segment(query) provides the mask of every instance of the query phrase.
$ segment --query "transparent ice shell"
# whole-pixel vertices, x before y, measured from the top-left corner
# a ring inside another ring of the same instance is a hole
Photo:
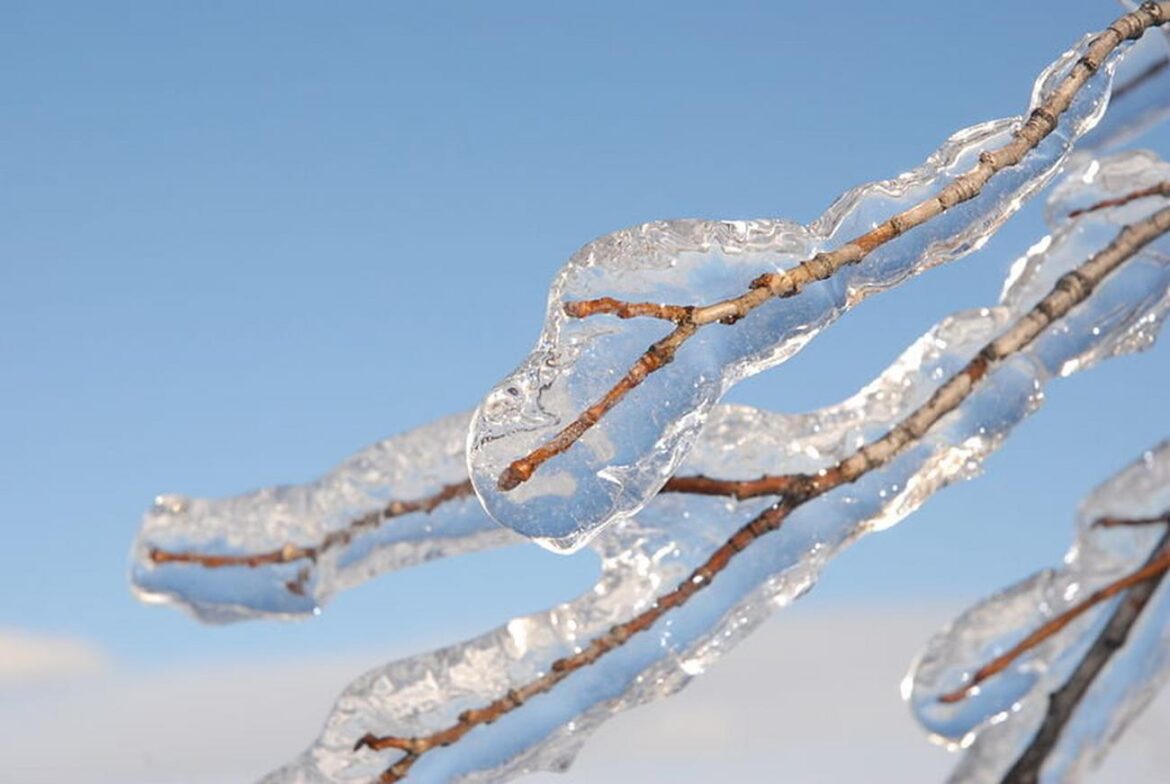
[[[465,412],[388,439],[360,451],[320,479],[305,485],[274,487],[227,499],[194,499],[176,495],[161,495],[146,513],[131,555],[131,580],[136,594],[145,601],[175,603],[206,622],[225,622],[259,616],[292,617],[315,613],[332,594],[386,571],[404,568],[432,559],[520,541],[516,535],[490,521],[467,486],[464,453],[469,414]],[[253,565],[242,563],[212,568],[180,560],[159,561],[157,553],[236,558],[300,550],[318,547],[317,557],[289,558]],[[453,497],[429,511],[422,510],[384,517],[392,503],[432,498],[448,487]]]

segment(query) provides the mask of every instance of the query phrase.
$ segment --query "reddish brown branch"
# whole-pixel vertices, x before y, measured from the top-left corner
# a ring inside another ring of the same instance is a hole
[[[1170,196],[1170,182],[1162,182],[1148,188],[1137,190],[1120,197],[1101,201],[1086,207],[1071,211],[1068,216],[1071,219],[1091,212],[1125,205],[1140,199],[1156,196]]]
[[[1157,524],[1170,524],[1170,511],[1160,515],[1141,518],[1121,518],[1108,516],[1100,518],[1094,521],[1093,526],[1106,528],[1113,527],[1136,526],[1141,526]]]
[[[963,687],[939,696],[939,702],[954,703],[964,699],[983,682],[1002,672],[1023,655],[1053,637],[1090,609],[1140,584],[1162,575],[1170,568],[1170,552],[1164,552],[1133,572],[1095,591],[1083,600],[1039,626],[1007,651],[978,668]],[[1164,523],[1168,515],[1163,515],[1156,521]],[[1144,520],[1136,524],[1148,522]]]
[[[334,547],[346,545],[358,534],[373,531],[383,523],[399,517],[418,512],[429,514],[442,504],[470,496],[474,492],[469,480],[445,485],[435,494],[414,500],[392,501],[380,509],[357,518],[338,530],[327,534],[314,545],[287,544],[280,548],[262,552],[239,554],[209,554],[190,550],[178,551],[154,547],[149,550],[148,557],[156,565],[175,563],[193,564],[212,569],[237,566],[256,568],[261,566],[288,563],[300,560],[315,560],[324,552]],[[783,494],[791,479],[785,476],[767,476],[752,480],[722,480],[700,475],[671,477],[661,492],[725,496],[739,500],[767,495]],[[308,573],[304,571],[286,585],[292,593],[303,593]]]
[[[782,497],[734,533],[682,582],[633,618],[610,628],[578,653],[553,661],[549,672],[509,692],[480,709],[463,712],[451,726],[428,735],[408,738],[367,734],[358,741],[354,749],[399,749],[407,753],[380,776],[383,784],[400,781],[423,754],[436,747],[449,746],[476,727],[492,723],[535,696],[547,692],[572,673],[591,664],[633,636],[648,629],[668,611],[681,606],[715,579],[738,554],[764,535],[778,529],[791,512],[823,494],[852,482],[888,463],[910,445],[920,440],[937,421],[960,406],[996,364],[1020,351],[1090,295],[1103,279],[1153,240],[1170,231],[1170,206],[1122,230],[1108,246],[1059,280],[1051,291],[935,391],[931,398],[881,437],[829,468],[813,474],[763,478],[745,483],[756,486],[736,488],[746,492],[768,485],[770,490],[781,488]],[[711,479],[702,476],[688,478],[692,487],[699,488]]]
[[[566,302],[563,307],[565,313],[572,318],[585,318],[596,315],[612,315],[622,319],[642,317],[650,317],[679,323],[691,316],[695,307],[641,302],[628,302],[608,297]]]
[[[173,551],[155,547],[150,549],[148,556],[154,564],[181,563],[194,564],[207,568],[242,566],[255,568],[263,565],[282,564],[306,559],[314,561],[323,553],[335,547],[347,545],[358,533],[376,528],[384,522],[399,517],[419,512],[428,514],[443,503],[473,495],[471,481],[466,481],[445,485],[436,493],[422,498],[404,501],[397,500],[355,519],[342,528],[327,534],[315,545],[300,546],[289,543],[278,549],[257,553],[222,555],[206,554],[193,551]],[[304,579],[288,584],[289,590],[295,593],[303,591]]]
[[[222,555],[151,548],[147,555],[154,564],[180,563],[194,564],[207,568],[241,566],[253,568],[302,560],[314,561],[328,549],[348,544],[357,534],[374,530],[384,522],[415,512],[429,513],[445,502],[468,497],[473,491],[469,480],[445,485],[431,496],[405,501],[397,500],[352,521],[342,528],[327,534],[318,543],[311,545],[286,544],[281,548],[255,553]],[[792,495],[807,488],[810,482],[824,480],[803,475],[766,475],[754,480],[716,479],[703,475],[673,477],[663,486],[663,492],[726,496],[740,500],[764,496]],[[1085,266],[1098,265],[1099,269],[1087,278],[1078,271],[1062,277],[1055,290],[1038,305],[1046,319],[1069,306],[1070,297],[1087,296],[1085,280],[1098,280],[1138,247],[1156,236],[1164,210],[1136,225],[1145,232],[1144,236],[1129,236],[1126,229],[1109,248]],[[993,343],[962,372],[937,391],[934,398],[906,421],[908,434],[926,432],[923,415],[932,404],[952,402],[968,392],[970,386],[978,382],[995,356],[1017,350],[1021,339],[1031,340],[1026,331],[1012,330]],[[299,576],[286,584],[291,592],[302,594],[308,575],[303,569]],[[1106,519],[1095,523],[1104,526],[1122,524]],[[865,448],[875,453],[882,441]],[[1123,203],[1137,197],[1132,195],[1114,201]],[[1105,258],[1105,267],[1098,263]]]
[[[668,335],[655,343],[641,356],[627,372],[600,400],[589,407],[572,422],[546,443],[526,456],[511,463],[501,474],[497,483],[500,490],[507,491],[515,488],[528,479],[538,467],[552,457],[565,451],[633,389],[642,383],[649,375],[672,361],[679,347],[697,331],[698,327],[692,320],[684,320]]]
[[[1129,589],[1123,601],[1119,601],[1102,629],[1064,684],[1049,696],[1047,709],[1044,719],[1029,743],[1003,778],[1001,784],[1037,784],[1046,761],[1056,747],[1067,724],[1072,718],[1096,679],[1117,652],[1125,646],[1129,636],[1149,602],[1167,575],[1163,572]],[[1147,563],[1170,554],[1170,532],[1166,532],[1153,549]]]

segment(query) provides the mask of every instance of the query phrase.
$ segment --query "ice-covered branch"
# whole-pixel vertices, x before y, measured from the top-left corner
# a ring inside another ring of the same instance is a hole
[[[1071,219],[1086,213],[1108,208],[1123,206],[1137,200],[1157,196],[1170,196],[1170,182],[1162,182],[1126,194],[1122,196],[1104,200],[1094,204],[1074,210],[1068,215]]]
[[[1005,784],[1034,784],[1039,781],[1045,764],[1059,742],[1061,735],[1096,679],[1123,646],[1162,582],[1170,565],[1170,534],[1164,534],[1145,567],[1112,585],[1127,591],[1124,601],[1117,604],[1104,627],[1064,685],[1050,696],[1045,719],[1024,752],[1004,777]]]
[[[303,485],[275,487],[228,499],[197,499],[174,495],[160,496],[146,514],[132,550],[131,580],[137,594],[146,601],[177,603],[203,620],[222,622],[257,616],[298,616],[314,612],[332,594],[381,572],[404,568],[432,559],[503,545],[518,538],[488,520],[470,491],[463,455],[469,415],[458,414],[368,447],[316,481]]]
[[[440,490],[423,498],[408,500],[392,500],[380,509],[362,515],[323,536],[315,544],[301,545],[287,543],[279,548],[260,552],[233,554],[217,554],[187,550],[169,550],[154,546],[148,547],[147,558],[156,565],[175,563],[192,564],[208,568],[221,568],[239,566],[254,568],[269,565],[283,564],[304,560],[315,561],[330,550],[348,544],[363,531],[374,529],[393,519],[411,514],[429,514],[444,503],[470,496],[473,492],[469,481],[442,485]]]
[[[149,601],[175,602],[205,621],[222,622],[257,616],[292,616],[313,613],[335,592],[379,573],[521,540],[489,519],[475,502],[462,457],[470,415],[466,412],[366,448],[315,483],[271,488],[224,500],[192,499],[174,495],[160,496],[147,513],[133,551],[132,581],[140,597]],[[780,494],[788,487],[783,476],[734,481],[698,475],[671,477],[661,492],[744,498]]]
[[[1083,600],[1057,615],[1027,635],[1018,643],[976,670],[965,685],[953,691],[940,695],[938,699],[945,703],[953,703],[964,699],[984,681],[1004,671],[1022,656],[1061,632],[1071,623],[1085,613],[1106,601],[1141,584],[1161,577],[1170,565],[1170,550],[1159,544],[1150,560],[1140,568],[1098,589]],[[1153,522],[1170,523],[1170,512],[1154,518],[1144,519],[1143,523]],[[1120,524],[1132,524],[1130,520],[1116,520]]]
[[[595,241],[577,253],[553,284],[545,330],[528,360],[487,395],[473,421],[468,451],[472,482],[487,511],[502,523],[552,549],[574,550],[607,524],[642,507],[675,470],[695,442],[714,403],[736,381],[786,360],[854,303],[911,275],[974,250],[1031,195],[1048,182],[1079,137],[1093,128],[1105,109],[1112,70],[1127,41],[1170,18],[1170,3],[1145,3],[1060,58],[1037,79],[1028,116],[975,126],[955,134],[922,167],[895,180],[867,185],[851,191],[809,228],[781,220],[659,222],[629,229]],[[604,315],[633,320],[615,330]],[[662,337],[661,319],[674,326]],[[637,358],[623,372],[624,356]]]
[[[1164,682],[1170,657],[1166,623],[1170,602],[1163,586],[1170,559],[1170,441],[1159,445],[1093,492],[1081,511],[1082,528],[1060,571],[1040,572],[965,612],[932,640],[907,679],[907,694],[923,724],[941,737],[971,747],[952,779],[956,782],[1072,782],[1102,755]]]
[[[1074,208],[1170,178],[1170,168],[1143,154],[1130,154],[1077,171],[1053,196],[1052,211],[1061,221],[1053,236],[1015,267],[999,307],[953,315],[921,339],[872,385],[841,405],[804,415],[778,415],[736,407],[720,407],[684,469],[691,474],[721,477],[787,477],[791,486],[779,501],[662,493],[635,517],[621,521],[594,542],[604,571],[594,590],[563,606],[522,618],[466,643],[387,665],[360,678],[343,693],[317,745],[270,781],[395,781],[409,773],[412,781],[495,780],[532,769],[565,766],[590,730],[615,712],[676,690],[752,629],[772,609],[804,593],[833,554],[863,534],[895,524],[944,484],[971,474],[1016,423],[1038,406],[1042,384],[1108,356],[1148,346],[1164,312],[1170,275],[1164,241],[1153,238],[1170,225],[1170,214],[1145,201],[1065,219]],[[1117,234],[1124,222],[1136,227]]]

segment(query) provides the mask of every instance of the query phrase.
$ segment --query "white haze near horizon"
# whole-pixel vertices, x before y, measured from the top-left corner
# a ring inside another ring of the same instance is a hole
[[[541,774],[522,779],[537,784],[619,784],[662,781],[684,784],[722,779],[730,782],[941,781],[957,758],[928,742],[899,697],[899,684],[911,658],[932,633],[961,607],[847,604],[827,607],[810,600],[772,618],[759,631],[676,697],[628,712],[608,723],[590,740],[567,775]],[[47,784],[83,780],[92,784],[225,784],[251,781],[296,754],[311,741],[336,694],[359,671],[408,649],[392,653],[371,651],[300,659],[292,654],[274,662],[230,658],[211,665],[169,667],[142,674],[91,666],[101,656],[61,659],[85,664],[19,687],[9,682],[0,693],[0,784]],[[1164,782],[1170,754],[1163,740],[1170,731],[1170,699],[1163,695],[1136,724],[1092,781]]]

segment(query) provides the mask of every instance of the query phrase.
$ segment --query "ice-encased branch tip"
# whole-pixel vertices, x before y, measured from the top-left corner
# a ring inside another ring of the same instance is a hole
[[[156,546],[147,546],[147,556],[154,565],[175,564],[191,564],[211,569],[239,566],[254,568],[266,565],[284,564],[302,560],[316,561],[321,555],[337,547],[347,545],[361,532],[371,530],[392,519],[415,513],[429,514],[444,503],[471,496],[473,492],[470,480],[443,485],[436,493],[415,499],[391,501],[381,508],[356,517],[341,528],[328,533],[315,544],[307,545],[286,544],[276,549],[250,553],[206,553],[191,549],[181,550],[168,549]]]

